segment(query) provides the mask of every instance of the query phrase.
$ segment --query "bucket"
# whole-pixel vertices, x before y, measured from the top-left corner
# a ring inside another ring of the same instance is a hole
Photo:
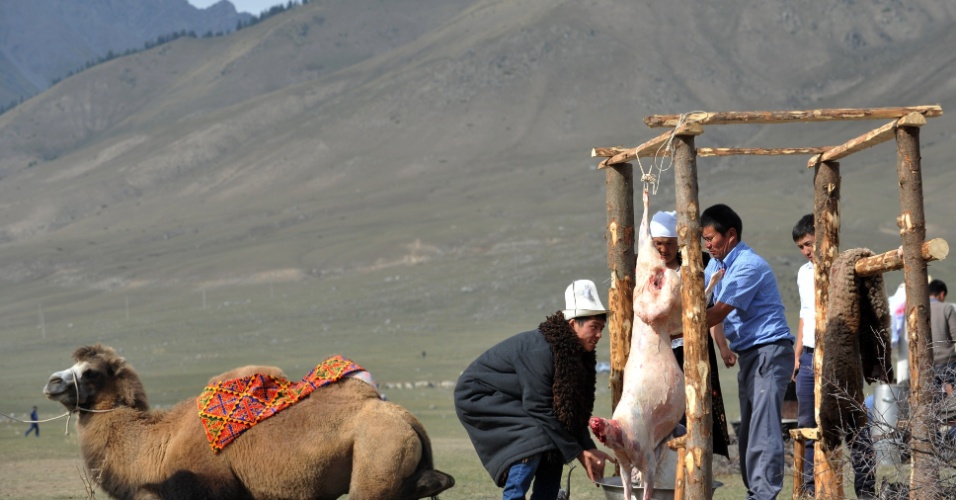
[[[894,438],[898,433],[898,423],[901,416],[905,416],[909,389],[908,384],[879,384],[874,391],[874,399],[871,434],[874,442],[885,437]]]
[[[901,446],[903,442],[903,437],[898,427],[899,419],[906,416],[908,406],[907,401],[909,389],[908,384],[882,384],[875,387],[874,394],[871,433],[877,463],[882,466],[895,466],[901,464]]]
[[[614,476],[601,479],[595,482],[604,490],[606,500],[625,500],[622,479],[620,476]],[[667,487],[655,486],[651,498],[657,500],[674,500],[674,491],[673,484],[668,484]],[[641,484],[632,482],[631,500],[641,500],[645,490]],[[713,490],[723,485],[718,481],[713,481]]]
[[[900,447],[899,443],[894,439],[888,438],[873,442],[873,445],[877,463],[880,466],[899,466],[902,462]]]

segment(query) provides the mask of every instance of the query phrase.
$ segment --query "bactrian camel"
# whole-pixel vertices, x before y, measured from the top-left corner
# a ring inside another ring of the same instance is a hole
[[[98,344],[77,349],[72,355],[76,362],[71,368],[52,374],[43,391],[47,397],[78,413],[78,435],[84,460],[94,480],[109,495],[122,499],[333,499],[348,494],[351,499],[415,499],[433,496],[455,484],[450,475],[433,469],[431,443],[421,423],[403,407],[382,400],[371,385],[350,377],[316,390],[296,404],[255,425],[217,454],[212,451],[200,421],[195,398],[184,401],[169,410],[150,410],[144,388],[135,370],[111,348]],[[254,370],[246,366],[211,379],[218,380],[247,374]]]

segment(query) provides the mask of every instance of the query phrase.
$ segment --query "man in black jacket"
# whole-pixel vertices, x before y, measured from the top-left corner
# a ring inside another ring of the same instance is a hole
[[[564,464],[576,458],[581,462],[592,480],[603,478],[605,463],[614,459],[594,446],[587,427],[594,403],[596,357],[594,351],[605,325],[607,311],[602,304],[592,280],[577,280],[568,287],[565,294],[567,308],[550,316],[534,330],[515,335],[492,347],[473,362],[460,377],[455,390],[456,411],[486,469],[498,486],[504,488],[503,500],[523,499],[534,481],[532,500],[553,500],[557,496]]]

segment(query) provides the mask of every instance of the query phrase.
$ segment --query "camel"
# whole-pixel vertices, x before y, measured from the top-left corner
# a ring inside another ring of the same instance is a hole
[[[43,394],[78,414],[78,435],[85,464],[100,487],[112,497],[120,499],[331,499],[348,494],[350,499],[414,499],[432,497],[454,485],[454,477],[433,469],[431,443],[421,423],[401,406],[382,400],[372,386],[356,378],[347,378],[314,391],[299,402],[250,428],[218,454],[213,453],[200,421],[195,399],[189,399],[168,410],[150,410],[142,383],[134,369],[110,347],[99,344],[79,348],[72,354],[77,364],[51,375]],[[212,378],[213,382],[251,373],[259,368],[271,375],[282,375],[276,367],[243,367]]]

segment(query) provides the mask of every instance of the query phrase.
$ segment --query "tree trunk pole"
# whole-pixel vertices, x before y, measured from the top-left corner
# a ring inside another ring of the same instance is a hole
[[[818,427],[820,420],[819,412],[822,399],[822,368],[825,345],[824,341],[830,281],[830,270],[834,261],[839,254],[840,243],[839,239],[840,223],[839,208],[841,179],[838,162],[825,162],[817,165],[814,177],[814,212],[815,242],[813,259],[814,263],[815,299],[815,344],[813,364],[814,369],[815,417]],[[816,498],[833,499],[844,499],[841,463],[842,448],[827,450],[823,445],[822,440],[816,440],[813,445],[815,450],[813,468]]]
[[[708,329],[706,323],[706,304],[704,294],[704,279],[702,259],[700,218],[695,142],[694,135],[675,135],[674,152],[678,242],[682,258],[681,273],[681,294],[683,309],[684,364],[687,425],[687,436],[686,447],[678,460],[678,467],[684,468],[686,498],[703,499],[712,497],[712,470],[713,448],[711,370],[708,352]]]
[[[609,385],[612,396],[612,413],[622,396],[624,368],[629,354],[633,316],[633,294],[636,259],[634,245],[634,219],[633,169],[631,164],[624,163],[611,165],[606,170],[607,230],[608,266],[611,271],[611,283],[608,295],[609,310],[608,325],[611,367]]]
[[[939,471],[932,457],[934,436],[933,419],[933,384],[934,380],[929,322],[929,305],[926,263],[922,257],[922,247],[925,237],[925,224],[922,187],[919,139],[919,126],[899,126],[896,133],[901,214],[898,219],[903,249],[904,277],[906,296],[906,318],[909,354],[910,384],[911,433],[912,462],[910,498],[935,498],[939,477]]]

